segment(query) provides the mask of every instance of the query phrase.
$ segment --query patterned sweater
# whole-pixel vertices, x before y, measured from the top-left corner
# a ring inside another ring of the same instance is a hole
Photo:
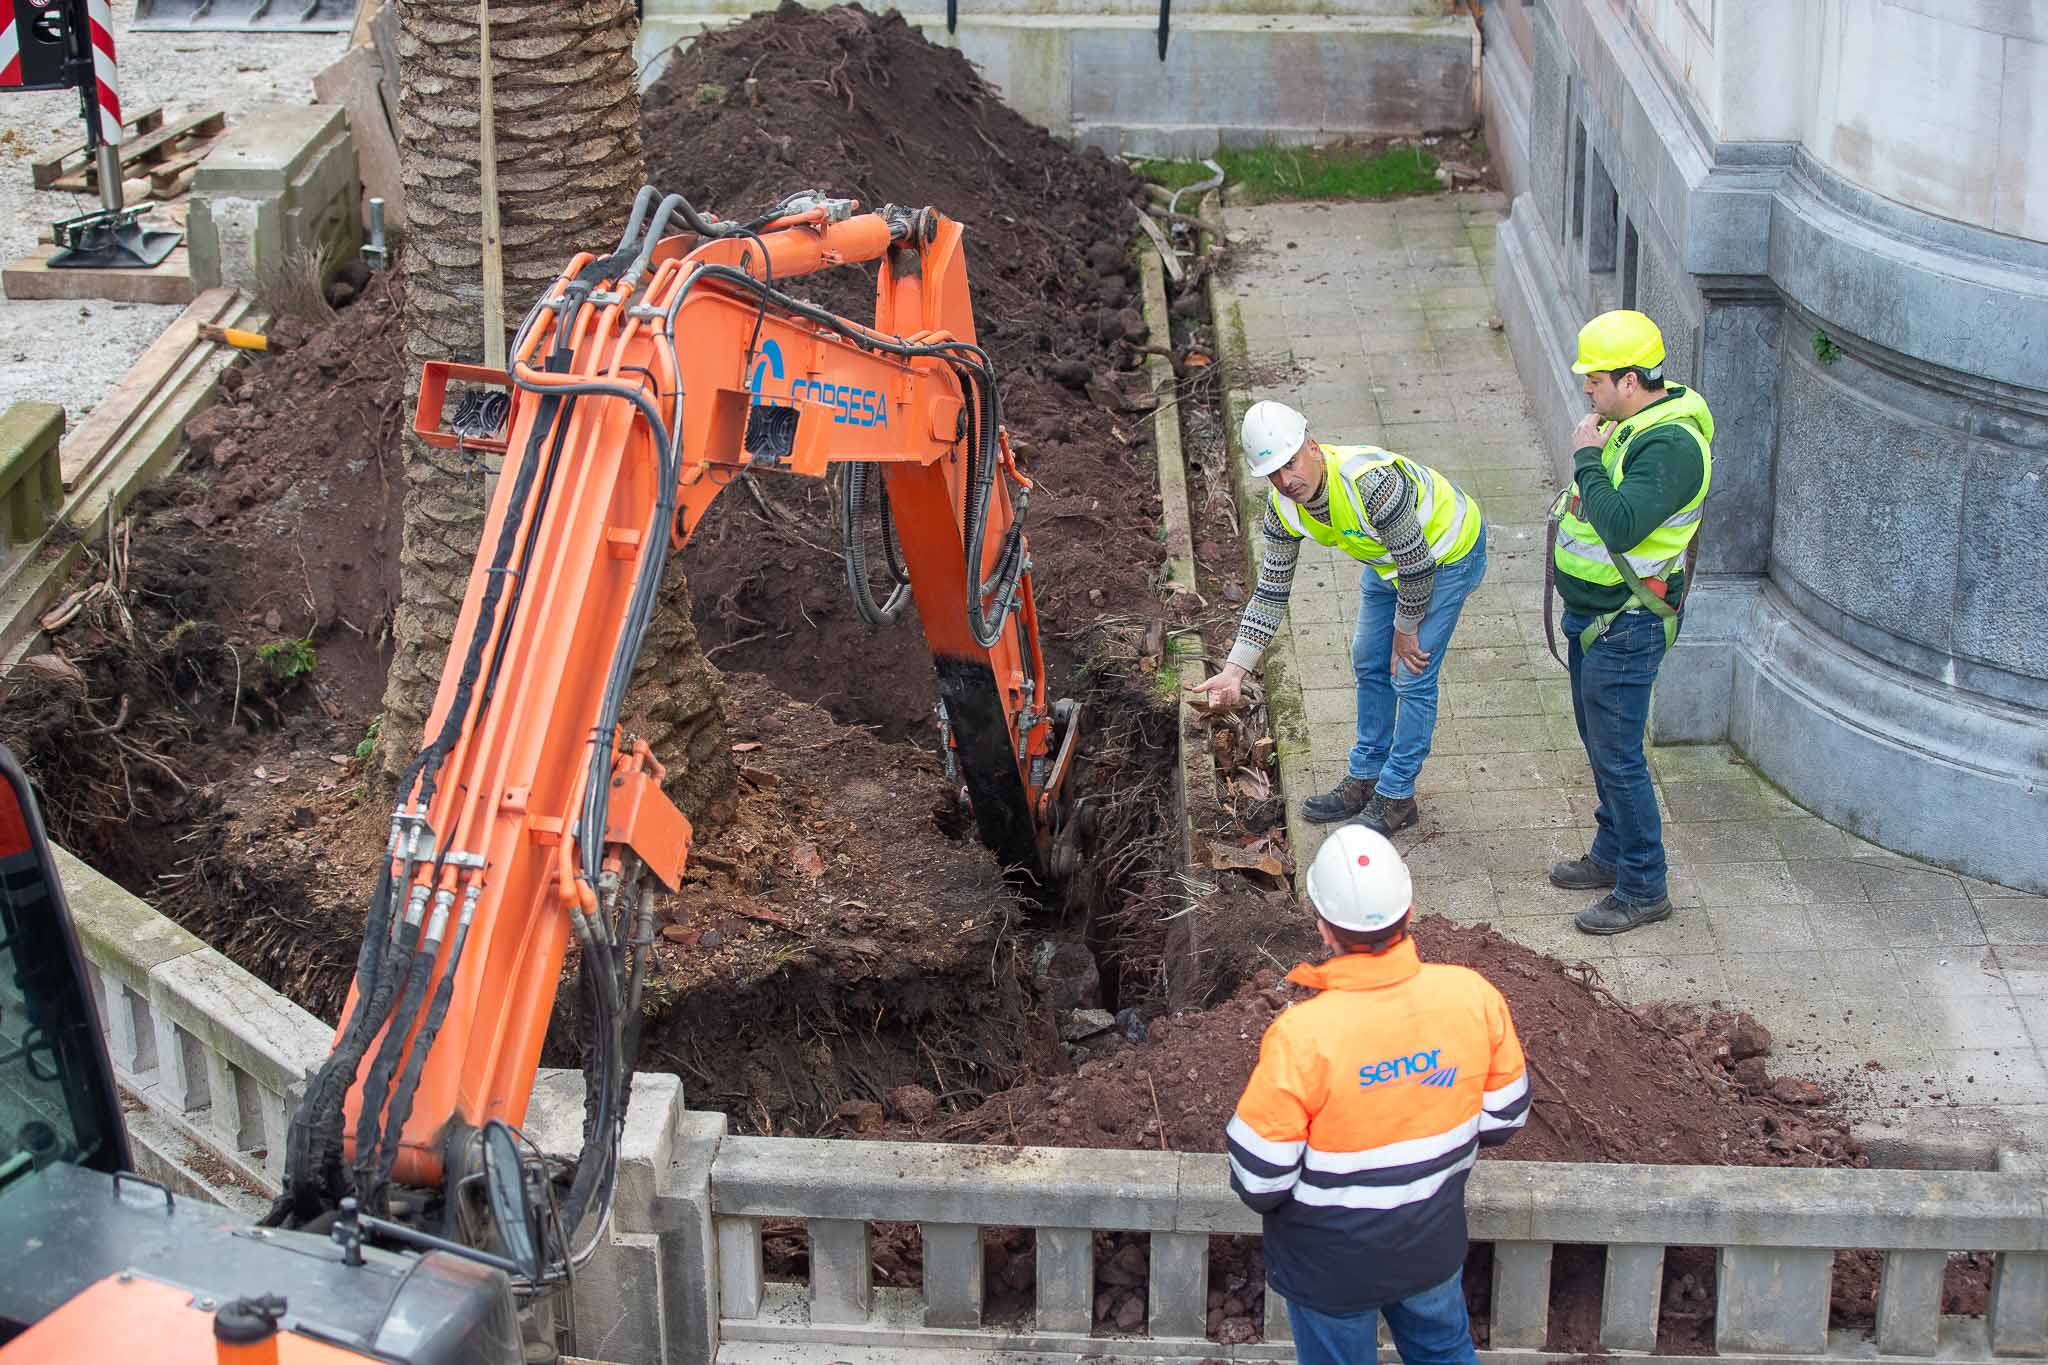
[[[1415,634],[1426,612],[1438,565],[1422,532],[1414,488],[1394,465],[1385,465],[1367,471],[1354,482],[1372,532],[1395,560],[1397,595],[1395,630]],[[1250,671],[1257,668],[1286,611],[1302,542],[1281,521],[1270,498],[1265,503],[1262,556],[1257,586],[1242,614],[1228,661]],[[1314,497],[1301,505],[1304,512],[1318,522],[1328,523],[1330,490],[1327,479]]]

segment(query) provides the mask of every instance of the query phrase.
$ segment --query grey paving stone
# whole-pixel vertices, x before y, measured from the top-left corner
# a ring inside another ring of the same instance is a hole
[[[1896,864],[1865,863],[1860,866],[1867,893],[1872,901],[1930,901],[1963,896],[1959,880],[1954,874],[1934,869]]]
[[[1787,863],[1788,871],[1797,893],[1796,898],[1811,903],[1868,902],[1868,897],[1860,866],[1853,859],[1814,859]]]
[[[1993,950],[2000,971],[2015,994],[2048,994],[2048,947],[2037,945],[2007,945]]]
[[[1711,925],[1715,936],[1726,950],[1733,952],[1775,951],[1780,949],[1810,951],[1823,947],[1802,905],[1781,904],[1740,907],[1710,907],[1700,911]]]
[[[1774,813],[1764,802],[1756,783],[1732,781],[1690,782],[1666,780],[1660,784],[1660,796],[1670,819],[1677,821],[1756,821],[1770,818]],[[1774,849],[1778,846],[1774,837],[1770,846]]]
[[[1695,1001],[1704,997],[1721,997],[1729,992],[1729,983],[1715,954],[1695,954],[1682,959],[1663,956],[1621,956],[1617,954],[1614,969],[1622,981],[1622,993],[1634,1001]],[[1640,933],[1654,933],[1664,925],[1650,925],[1645,929],[1636,929],[1624,937],[1635,937]]]
[[[2015,997],[2007,996],[1933,996],[1921,1002],[1921,1014],[1939,1034],[1929,1040],[1951,1048],[2033,1051],[2024,1016]]]
[[[1752,906],[1803,903],[1790,863],[1779,860],[1750,862],[1716,861],[1695,861],[1690,871],[1701,903],[1708,906],[1738,909]],[[1667,838],[1667,850],[1675,851],[1673,841]]]
[[[1667,818],[1664,828],[1664,841],[1668,856],[1702,864],[1721,863],[1751,863],[1776,860],[1777,844],[1773,822],[1760,820],[1742,821],[1684,821]]]
[[[1950,1098],[1965,1104],[2048,1104],[2048,1069],[2033,1048],[2017,1049],[2009,1046],[2000,1049],[1972,1048],[1937,1055],[1950,1089]]]
[[[1780,854],[1788,860],[1847,857],[1849,841],[1843,831],[1816,817],[1802,816],[1774,821]]]
[[[1614,959],[1612,939],[1587,935],[1574,928],[1571,916],[1554,914],[1505,920],[1497,926],[1504,934],[1536,951],[1570,962],[1582,960],[1601,963],[1611,983]]]
[[[1836,938],[1821,922],[1815,912],[1830,908],[1823,906],[1809,906],[1809,921],[1814,923],[1820,946],[1826,951],[1828,969],[1834,990],[1847,999],[1896,998],[1903,983],[1902,969],[1890,948],[1858,946],[1853,941]]]
[[[1726,946],[1706,912],[1696,909],[1677,909],[1671,917],[1658,923],[1611,938],[1616,958],[1669,956],[1682,957],[1719,954]]]
[[[1972,904],[1965,899],[1922,903],[1906,902],[1832,904],[1811,906],[1811,920],[1823,943],[1860,947],[1910,948],[1980,946],[1988,941]]]
[[[1915,988],[1935,996],[2009,996],[2012,992],[1992,948],[1915,948],[1894,950],[1904,977]]]

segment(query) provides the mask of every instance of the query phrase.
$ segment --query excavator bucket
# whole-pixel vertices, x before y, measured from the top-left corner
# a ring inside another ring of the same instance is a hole
[[[325,33],[350,31],[354,23],[355,0],[137,0],[132,29],[139,31],[229,31]]]

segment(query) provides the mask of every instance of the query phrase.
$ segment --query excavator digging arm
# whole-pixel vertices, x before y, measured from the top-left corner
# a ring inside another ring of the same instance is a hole
[[[1072,704],[1049,699],[1022,519],[1031,486],[1010,455],[992,366],[975,338],[960,226],[929,209],[862,213],[849,201],[795,195],[753,223],[719,222],[644,189],[618,251],[575,257],[521,325],[507,376],[462,366],[427,366],[415,430],[432,443],[504,456],[422,750],[404,777],[343,1023],[290,1128],[285,1188],[270,1221],[298,1226],[354,1197],[365,1213],[403,1212],[395,1186],[438,1188],[452,1205],[474,1175],[476,1135],[489,1120],[522,1123],[571,937],[578,946],[587,1086],[585,1144],[559,1213],[562,1233],[608,1205],[653,932],[654,881],[675,889],[689,847],[690,825],[662,793],[658,759],[619,730],[620,711],[669,552],[686,544],[719,494],[743,475],[778,473],[817,477],[851,463],[880,478],[938,678],[943,729],[985,841],[1005,864],[1044,881],[1062,872],[1058,798],[1080,725]],[[879,261],[875,323],[856,323],[793,298],[787,282],[830,266]],[[502,440],[475,422],[446,431],[441,415],[451,382],[482,378],[511,389]],[[575,1254],[559,1245],[549,1264],[565,1271]]]

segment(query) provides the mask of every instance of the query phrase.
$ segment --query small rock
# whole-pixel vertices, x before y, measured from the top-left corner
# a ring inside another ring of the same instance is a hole
[[[1757,1057],[1752,1057],[1736,1064],[1732,1069],[1732,1076],[1737,1083],[1751,1090],[1760,1090],[1769,1084],[1764,1061]]]
[[[1059,1036],[1063,1041],[1074,1042],[1106,1032],[1115,1026],[1115,1016],[1103,1009],[1076,1009],[1059,1015]]]
[[[1096,1010],[1102,1003],[1100,972],[1093,955],[1084,943],[1068,941],[1057,944],[1040,973],[1046,977],[1054,1010]]]
[[[1771,1084],[1770,1095],[1782,1103],[1804,1105],[1820,1105],[1826,1103],[1826,1095],[1818,1085],[1791,1077],[1781,1077]]]
[[[1766,1056],[1771,1052],[1773,1045],[1772,1035],[1758,1022],[1745,1016],[1737,1021],[1727,1037],[1731,1057],[1738,1061],[1750,1058]]]
[[[325,290],[325,297],[331,307],[342,308],[353,302],[357,296],[357,290],[345,281],[336,280]]]
[[[1086,594],[1091,605],[1100,606],[1105,602],[1105,596],[1100,588],[1090,588]]]
[[[1504,329],[1504,319],[1497,313],[1489,316],[1485,325],[1492,331],[1500,331]]]
[[[720,931],[713,929],[703,932],[699,939],[699,945],[706,948],[716,948],[722,945],[724,938]]]
[[[916,1084],[905,1084],[888,1091],[888,1107],[904,1120],[920,1125],[930,1121],[939,1111],[939,1101],[933,1093],[924,1087]]]
[[[1213,1338],[1220,1334],[1225,1317],[1223,1311],[1219,1308],[1211,1308],[1207,1313],[1206,1329],[1207,1335]]]
[[[1146,1019],[1136,1008],[1126,1007],[1116,1013],[1114,1017],[1115,1025],[1122,1033],[1125,1038],[1134,1043],[1145,1043],[1148,1035],[1148,1025]]]
[[[1117,340],[1122,334],[1122,325],[1119,313],[1104,309],[1097,314],[1096,327],[1098,338],[1105,343]]]
[[[1087,262],[1095,271],[1109,273],[1120,272],[1124,263],[1126,251],[1113,242],[1099,241],[1090,246],[1086,253]]]
[[[1120,333],[1123,338],[1135,343],[1145,341],[1150,336],[1150,329],[1141,313],[1136,309],[1126,307],[1117,314],[1120,327]]]
[[[1056,382],[1073,390],[1085,390],[1094,377],[1092,367],[1077,361],[1059,362],[1049,368],[1048,375]]]
[[[294,809],[291,818],[291,822],[295,828],[302,830],[311,828],[316,822],[317,818],[314,811],[308,807],[301,806]]]
[[[1136,1331],[1145,1321],[1145,1307],[1143,1301],[1134,1295],[1127,1298],[1117,1310],[1114,1321],[1118,1330],[1128,1332]]]
[[[834,1117],[845,1121],[854,1132],[877,1132],[883,1127],[885,1119],[884,1106],[873,1101],[854,1100],[842,1104],[834,1113]]]

